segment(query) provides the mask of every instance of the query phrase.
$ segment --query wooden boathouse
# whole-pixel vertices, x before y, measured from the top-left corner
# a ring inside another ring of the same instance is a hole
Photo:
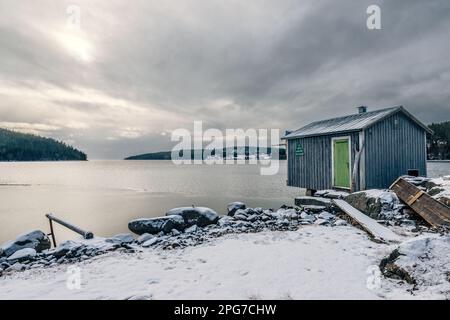
[[[292,132],[288,132],[284,137],[287,146],[288,176],[287,182],[288,186],[305,188],[310,190],[339,189],[355,191],[376,188],[387,188],[400,176],[412,172],[423,176],[427,174],[426,162],[427,158],[426,145],[426,134],[432,132],[429,128],[401,106],[367,112],[367,107],[361,106],[356,114],[325,120],[316,121]]]

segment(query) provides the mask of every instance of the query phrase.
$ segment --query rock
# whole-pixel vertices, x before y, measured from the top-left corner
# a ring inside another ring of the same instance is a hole
[[[345,198],[345,201],[360,211],[374,219],[378,220],[383,218],[381,212],[387,210],[393,210],[394,206],[399,203],[397,196],[393,192],[374,189],[375,190],[369,190],[357,192],[351,194]]]
[[[171,231],[171,235],[176,236],[180,235],[182,233],[176,229],[172,229]]]
[[[450,236],[446,235],[431,235],[429,234],[416,237],[401,243],[398,248],[392,251],[390,255],[382,260],[380,264],[380,269],[385,276],[406,281],[410,284],[416,284],[422,288],[433,287],[437,288],[440,292],[449,291],[444,289],[443,284],[447,284],[447,288],[450,287],[448,279],[450,272]]]
[[[141,244],[155,237],[154,235],[147,233],[145,233],[143,234],[137,238],[137,242],[140,244]]]
[[[247,221],[252,222],[254,222],[258,220],[259,219],[259,215],[257,214],[254,214],[250,215],[248,218],[247,216]]]
[[[39,230],[36,230],[20,235],[14,240],[5,243],[0,247],[1,255],[8,257],[17,251],[26,248],[31,248],[36,250],[36,252],[40,252],[47,249],[51,247],[50,241],[46,234]]]
[[[229,226],[232,222],[233,220],[234,222],[234,218],[229,216],[223,216],[223,217],[219,219],[218,224],[218,225],[222,227]]]
[[[283,218],[292,219],[297,219],[298,217],[297,211],[294,209],[291,208],[289,209],[284,210],[281,215]]]
[[[128,227],[131,232],[141,235],[145,233],[153,234],[157,234],[161,232],[165,233],[169,233],[172,229],[176,229],[182,231],[185,229],[186,225],[183,218],[178,215],[171,215],[169,216],[153,218],[145,218],[133,220],[129,222]]]
[[[450,198],[445,196],[439,196],[438,195],[437,200],[446,205],[450,207]]]
[[[79,243],[69,240],[67,240],[59,245],[55,250],[53,253],[53,256],[57,258],[61,258],[65,256],[70,252],[74,252],[79,249],[82,245],[83,244]]]
[[[331,199],[340,199],[344,198],[349,195],[349,193],[344,191],[328,190],[319,190],[321,191],[317,191],[314,195],[316,197],[321,197]]]
[[[184,230],[185,233],[193,233],[197,231],[198,231],[199,227],[196,225],[194,225]]]
[[[180,216],[184,219],[184,223],[188,226],[197,225],[200,227],[204,227],[211,224],[216,224],[219,219],[219,215],[213,210],[209,208],[205,207],[182,207],[180,208],[176,208],[169,210],[166,214],[166,216]]]
[[[35,249],[31,248],[25,248],[17,251],[7,258],[8,261],[12,261],[16,260],[22,262],[22,261],[31,259],[35,257],[36,257],[37,254]]]
[[[330,223],[329,220],[323,219],[319,219],[321,218],[317,219],[314,223],[318,225],[326,225]]]
[[[134,237],[131,234],[127,233],[125,234],[119,234],[105,240],[106,242],[113,243],[120,245],[132,243],[134,241]]]
[[[339,219],[337,220],[333,223],[333,226],[346,226],[347,224],[347,222],[345,220]]]
[[[244,210],[245,208],[246,210],[246,206],[244,203],[240,202],[232,202],[227,205],[227,214],[230,216],[234,216],[235,212],[240,209]]]
[[[313,222],[317,219],[316,218],[314,215],[308,214],[307,212],[303,212],[300,214],[300,218],[303,220],[307,220]]]
[[[246,220],[247,218],[246,212],[244,210],[240,209],[238,209],[235,213],[233,217],[236,220]]]
[[[430,189],[426,192],[431,196],[435,196],[439,194],[444,191],[445,191],[445,189],[441,187],[434,187]]]
[[[159,242],[161,240],[157,237],[155,237],[153,238],[148,240],[142,244],[142,247],[149,247]]]
[[[26,269],[26,266],[23,264],[19,262],[16,262],[16,263],[10,266],[6,271],[22,271]]]
[[[10,264],[6,262],[2,262],[1,264],[0,262],[0,271],[2,271],[8,269],[10,266]]]
[[[336,217],[332,214],[326,211],[322,211],[318,216],[318,218],[327,220],[331,220],[335,218]]]
[[[311,213],[319,213],[323,211],[328,209],[328,207],[324,206],[309,205],[305,205],[301,207],[306,211],[310,212]]]
[[[298,206],[311,206],[311,205],[315,206],[319,206],[326,207],[331,206],[331,200],[329,199],[318,197],[304,196],[300,196],[302,197],[296,197],[295,200],[295,205]]]

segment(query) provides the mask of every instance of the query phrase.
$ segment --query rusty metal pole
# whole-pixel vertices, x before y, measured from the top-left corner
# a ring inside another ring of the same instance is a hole
[[[54,247],[58,246],[56,244],[56,241],[54,233],[53,224],[51,219],[49,217],[50,230],[50,234],[48,235],[51,235],[53,244]]]
[[[54,221],[71,230],[83,236],[84,239],[92,239],[94,236],[92,232],[88,231],[86,231],[78,227],[60,219],[56,217],[51,214],[46,214],[46,216],[50,221]],[[51,229],[53,229],[52,227],[51,225]],[[52,233],[53,235],[53,230]]]

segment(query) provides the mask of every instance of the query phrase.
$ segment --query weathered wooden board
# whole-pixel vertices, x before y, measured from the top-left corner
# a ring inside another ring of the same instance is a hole
[[[450,227],[450,207],[436,200],[412,184],[402,178],[398,178],[391,186],[390,189],[397,194],[398,197],[403,201],[432,226],[437,227],[443,226]]]
[[[349,204],[345,201],[340,199],[333,199],[332,202],[340,208],[344,212],[361,225],[361,227],[374,237],[377,240],[385,242],[401,242],[401,237],[386,227],[383,226],[377,222],[373,219],[361,212]]]

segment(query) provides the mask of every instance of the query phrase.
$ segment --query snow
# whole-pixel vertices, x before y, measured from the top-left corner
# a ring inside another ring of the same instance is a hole
[[[416,286],[407,285],[398,281],[391,281],[394,286],[387,292],[386,297],[408,298],[419,297],[422,299],[450,299],[450,236],[442,236],[435,234],[425,234],[404,242],[399,246],[398,251],[400,255],[395,261],[395,265],[406,271],[416,282]],[[407,293],[408,286],[414,296]]]
[[[79,263],[81,274],[81,289],[69,290],[66,284],[68,277],[67,271],[68,265],[61,265],[53,268],[29,270],[0,277],[0,299],[376,299],[382,297],[382,293],[368,285],[372,276],[369,271],[377,268],[379,261],[391,251],[394,247],[371,242],[365,233],[353,227],[347,226],[331,228],[316,226],[305,226],[296,231],[275,232],[269,231],[251,234],[228,235],[199,246],[186,248],[182,250],[165,251],[158,249],[144,249],[141,253],[129,254],[115,252]]]
[[[368,196],[366,197],[373,198],[380,198],[384,195],[383,194],[387,192],[387,191],[380,189],[367,189],[369,190],[360,191],[363,192]]]
[[[394,233],[394,232],[378,223],[374,220],[353,207],[345,201],[336,199],[332,201],[337,205],[344,211],[354,219],[359,222],[364,229],[369,231],[375,238],[380,239],[385,241],[396,242],[400,242],[401,238],[400,236]]]
[[[11,261],[15,260],[19,260],[28,257],[32,257],[36,256],[36,250],[32,248],[25,248],[17,251],[13,254],[10,256],[9,256],[7,260]]]
[[[340,191],[329,189],[324,189],[326,190],[321,190],[317,191],[314,195],[316,197],[337,198],[344,198],[349,195],[349,193],[344,191]]]
[[[449,175],[438,178],[432,179],[431,180],[431,181],[439,186],[439,188],[442,188],[443,190],[433,197],[437,199],[438,198],[445,197],[450,198],[450,175]]]

